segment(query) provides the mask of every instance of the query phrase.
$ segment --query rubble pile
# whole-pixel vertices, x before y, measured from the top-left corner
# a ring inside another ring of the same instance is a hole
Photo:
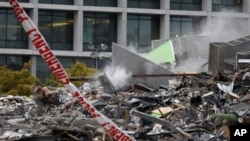
[[[196,75],[178,74],[174,74],[167,69],[171,69],[165,64],[167,68],[159,65],[152,61],[134,54],[112,42],[112,66],[125,66],[127,71],[128,70],[134,74],[139,73],[153,73],[155,78],[145,79],[136,78],[135,83],[116,89],[112,83],[105,74],[97,79],[101,85],[95,86],[89,83],[85,83],[78,90],[69,80],[66,73],[58,60],[51,50],[35,25],[30,19],[23,8],[14,0],[9,1],[9,2],[21,24],[31,41],[51,70],[68,90],[64,88],[57,88],[37,86],[31,89],[33,94],[31,98],[15,96],[3,97],[0,100],[0,127],[0,140],[42,141],[67,141],[71,140],[80,141],[111,141],[115,139],[122,140],[147,140],[186,141],[225,141],[230,140],[230,125],[245,125],[249,124],[250,93],[249,89],[250,79],[250,68],[240,69],[231,74],[226,74],[219,71],[213,74],[205,73],[200,73]],[[158,75],[158,79],[155,73],[167,73],[167,75]],[[142,77],[152,77],[149,74]],[[166,60],[160,63],[169,63]],[[119,128],[114,126],[113,121]],[[156,87],[161,81],[163,83]],[[158,58],[159,53],[155,54]],[[126,133],[121,132],[120,129]]]
[[[142,84],[132,84],[115,90],[110,81],[106,81],[105,85],[95,86],[89,83],[84,83],[83,87],[79,88],[83,96],[91,102],[95,108],[105,115],[122,129],[137,140],[155,140],[178,141],[188,140],[200,141],[223,140],[230,140],[230,125],[249,124],[250,93],[249,88],[250,73],[249,69],[241,69],[232,74],[227,74],[219,72],[213,74],[205,73],[199,73],[199,75],[187,76],[183,74],[173,78],[167,85],[161,85],[156,90]],[[114,139],[109,135],[103,129],[88,113],[65,88],[57,88],[37,86],[31,89],[33,93],[32,97],[10,96],[0,98],[0,127],[1,134],[0,140],[51,140],[64,141],[68,140],[85,141],[99,141],[104,140],[111,141]]]

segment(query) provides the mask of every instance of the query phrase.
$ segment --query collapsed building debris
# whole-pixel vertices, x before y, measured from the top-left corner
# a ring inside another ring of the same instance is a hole
[[[60,70],[52,69],[52,71],[68,89],[36,86],[32,91],[33,94],[31,98],[21,97],[2,97],[1,100],[0,140],[47,140],[66,141],[70,140],[83,141],[89,141],[135,140],[155,140],[178,141],[210,141],[215,140],[226,141],[230,140],[230,125],[245,124],[249,124],[249,108],[250,102],[248,85],[250,72],[248,68],[236,70],[235,74],[226,74],[219,71],[213,74],[201,73],[193,75],[187,74],[175,74],[159,65],[148,60],[135,55],[114,44],[114,65],[123,65],[134,74],[130,80],[128,86],[116,89],[105,73],[97,79],[101,85],[93,87],[90,83],[83,83],[83,89],[75,87],[69,80],[60,63],[49,49],[47,54],[41,54],[47,62],[52,58],[55,64],[47,64],[52,68],[56,64]],[[25,30],[35,44],[36,49],[42,48],[36,41],[46,44],[39,32],[33,25],[26,13],[20,6],[17,1],[14,0],[9,3],[16,8],[15,13],[23,25]],[[137,61],[130,61],[136,58]]]
[[[63,67],[59,61],[50,49],[48,44],[43,36],[27,14],[24,10],[19,4],[17,0],[12,0],[8,2],[13,9],[14,13],[27,34],[27,35],[32,41],[32,43],[38,51],[53,73],[56,77],[70,92],[81,106],[82,107],[84,107],[91,116],[93,118],[103,127],[105,131],[115,139],[118,140],[125,140],[134,141],[134,139],[125,132],[118,127],[115,123],[110,120],[106,119],[108,118],[100,112],[87,100],[84,97],[73,83],[71,83]],[[44,49],[47,51],[42,51]],[[19,11],[21,12],[17,12],[17,10]]]
[[[232,75],[225,74],[221,72],[212,74],[202,73],[192,76],[183,76],[177,79],[175,78],[168,85],[161,85],[155,89],[149,87],[142,84],[131,84],[131,86],[116,91],[117,94],[107,93],[102,89],[98,90],[104,85],[90,86],[96,93],[87,93],[87,89],[81,91],[86,99],[89,99],[93,106],[115,122],[119,127],[137,140],[170,140],[174,141],[185,140],[205,141],[212,140],[230,140],[230,125],[250,124],[249,115],[250,100],[249,96],[248,85],[244,85],[245,75],[238,75],[239,71]],[[52,97],[37,98],[36,96],[41,87],[39,86],[32,89],[33,96],[30,98],[15,96],[1,97],[1,133],[0,140],[51,140],[114,140],[110,135],[106,133],[98,123],[90,116],[88,112],[76,102],[72,103],[67,110],[62,112],[62,107],[74,98],[67,95],[66,100],[62,101],[50,100]],[[50,95],[63,95],[68,93],[67,89],[47,87],[46,89],[54,90]],[[19,105],[24,108],[20,111]],[[247,68],[245,73],[249,72]],[[12,105],[11,109],[8,104]],[[237,82],[235,77],[237,74]],[[228,79],[220,77],[223,76]]]
[[[132,74],[128,85],[123,85],[123,87],[116,88],[106,73],[99,74],[98,78],[84,79],[90,81],[85,83],[78,89],[82,96],[90,102],[93,106],[121,129],[136,140],[155,140],[178,141],[188,140],[201,141],[221,140],[230,141],[230,125],[246,125],[250,124],[250,112],[249,114],[250,103],[249,80],[250,68],[243,68],[229,74],[219,71],[212,73],[205,72],[195,73],[140,73],[136,73]],[[67,140],[86,141],[110,141],[115,140],[96,120],[92,118],[90,114],[66,88],[58,88],[37,86],[30,89],[33,94],[30,98],[17,96],[0,97],[0,113],[1,117],[0,140],[18,140],[22,141],[35,140],[58,140],[62,141]],[[163,80],[165,77],[164,83],[158,83],[163,81],[156,81],[153,86],[146,82],[138,79],[148,80],[153,77],[155,79],[160,78]]]

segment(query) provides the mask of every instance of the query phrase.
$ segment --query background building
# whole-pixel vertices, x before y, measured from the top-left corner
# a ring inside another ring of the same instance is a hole
[[[186,36],[215,34],[219,37],[213,36],[218,40],[225,40],[231,37],[245,35],[249,33],[250,16],[250,0],[19,0],[20,3],[44,36],[49,45],[64,67],[68,67],[77,60],[85,62],[90,67],[97,67],[97,69],[102,69],[105,63],[105,59],[94,59],[90,57],[92,52],[101,49],[101,44],[105,45],[106,49],[101,51],[111,54],[111,44],[114,42],[125,47],[132,47],[139,52],[146,52],[150,50],[152,40],[161,40]],[[0,0],[0,65],[8,65],[11,69],[16,70],[20,69],[25,61],[32,60],[33,64],[31,72],[42,80],[42,81],[50,75],[50,71],[32,44],[28,39],[21,26],[17,20],[7,0]]]

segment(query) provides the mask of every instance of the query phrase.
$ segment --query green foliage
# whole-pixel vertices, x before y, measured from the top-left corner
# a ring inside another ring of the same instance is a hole
[[[46,79],[46,80],[43,85],[46,86],[60,87],[64,87],[63,86],[57,79],[56,76],[52,73],[51,72],[50,78]]]
[[[20,71],[14,71],[5,66],[0,67],[0,95],[24,95],[29,96],[31,93],[30,89],[34,83],[39,83],[39,79],[32,75],[29,70],[32,64],[30,60],[29,62],[25,63],[23,67]]]
[[[85,63],[78,61],[73,64],[72,64],[70,68],[66,68],[65,70],[69,78],[72,77],[93,77],[97,72],[97,70],[96,69],[87,67]],[[50,78],[45,81],[44,85],[47,85],[55,87],[62,87],[63,85],[59,82],[54,74],[51,74]],[[75,82],[71,82],[73,83],[78,87],[84,83],[83,81],[73,81]]]

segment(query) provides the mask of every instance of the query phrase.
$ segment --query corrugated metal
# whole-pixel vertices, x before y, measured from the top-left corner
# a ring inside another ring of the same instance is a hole
[[[216,42],[218,43],[211,43],[209,49],[209,58],[208,71],[212,72],[216,72],[215,71],[223,69],[224,65],[224,54],[225,50],[224,52],[226,46],[228,45],[224,43],[220,43]]]
[[[210,43],[209,54],[209,71],[213,71],[212,72],[219,70],[228,70],[232,71],[235,69],[236,61],[236,56],[237,52],[243,52],[250,51],[250,35],[239,38],[230,41],[217,43],[216,42]],[[239,66],[240,67],[243,65]]]

